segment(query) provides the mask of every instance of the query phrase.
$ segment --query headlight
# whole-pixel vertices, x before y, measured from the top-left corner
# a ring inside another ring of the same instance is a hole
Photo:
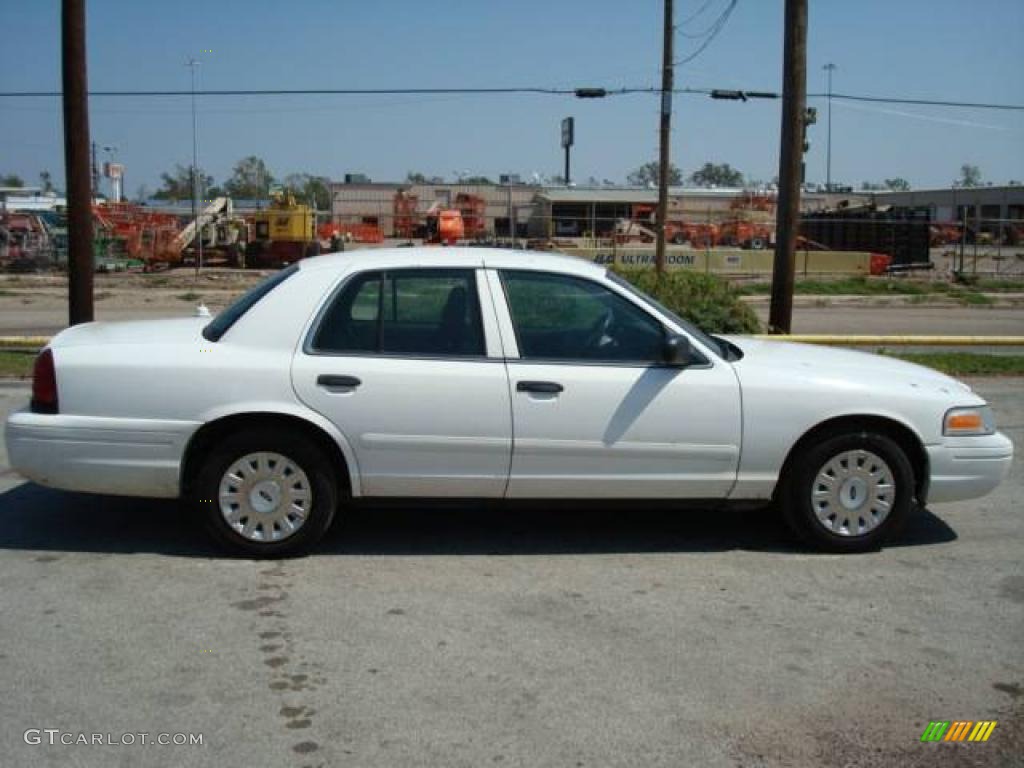
[[[951,409],[945,414],[943,426],[943,434],[949,436],[986,435],[994,434],[996,430],[994,414],[989,406],[982,406],[978,407],[964,407]]]

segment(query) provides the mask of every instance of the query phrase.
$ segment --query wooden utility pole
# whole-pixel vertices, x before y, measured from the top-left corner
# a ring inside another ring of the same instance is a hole
[[[69,325],[92,321],[94,316],[93,301],[93,282],[94,262],[93,257],[92,200],[86,57],[85,0],[62,0],[62,57],[63,107],[68,235]]]
[[[806,68],[807,0],[785,0],[785,21],[783,91],[776,245],[774,259],[769,324],[770,333],[791,333],[796,244],[798,233],[804,145],[804,126],[806,118]]]
[[[672,101],[672,93],[674,86],[674,44],[673,0],[664,0],[663,60],[660,125],[660,143],[655,266],[659,275],[666,271],[666,229],[668,213],[668,191],[670,167],[670,144]]]

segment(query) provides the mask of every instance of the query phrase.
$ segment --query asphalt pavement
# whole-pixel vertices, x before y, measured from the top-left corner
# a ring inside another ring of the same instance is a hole
[[[797,549],[772,514],[690,512],[639,505],[610,509],[405,506],[356,510],[309,557],[272,563],[223,558],[176,503],[71,494],[22,483],[0,457],[0,764],[14,766],[622,766],[1021,765],[1024,677],[1024,466],[1018,457],[1010,478],[995,494],[975,502],[939,505],[916,516],[898,542],[880,552],[861,556],[818,555]],[[1003,430],[1024,447],[1024,379],[989,379],[972,382],[994,404]],[[920,743],[929,720],[998,720],[987,744]],[[202,734],[202,745],[142,745],[141,734]],[[0,385],[0,413],[27,400],[24,386]],[[60,744],[79,737],[100,734],[103,744]]]

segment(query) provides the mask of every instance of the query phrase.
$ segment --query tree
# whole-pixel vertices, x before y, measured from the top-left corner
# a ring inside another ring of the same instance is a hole
[[[415,172],[409,171],[406,176],[406,182],[412,184],[441,184],[445,183],[444,178],[436,175],[432,176],[428,176],[420,172]]]
[[[326,210],[330,208],[331,200],[329,181],[326,177],[317,176],[307,173],[295,173],[287,175],[283,182],[285,190],[291,194],[299,201],[310,205],[318,210]]]
[[[471,175],[465,177],[460,180],[460,183],[465,184],[481,184],[490,185],[494,182],[489,178],[482,175]]]
[[[56,191],[52,182],[52,177],[49,171],[45,170],[39,173],[40,184],[43,194],[51,194]]]
[[[0,186],[11,187],[24,187],[24,182],[21,177],[16,174],[7,174],[0,176]]]
[[[632,171],[627,177],[627,183],[633,186],[640,186],[644,187],[653,186],[657,186],[659,179],[659,164],[656,162],[649,162]],[[674,186],[682,185],[683,177],[681,171],[674,165],[670,164],[668,184]]]
[[[884,183],[885,187],[891,190],[900,191],[909,191],[911,188],[910,182],[901,177],[885,178]]]
[[[193,196],[193,165],[184,166],[177,163],[170,173],[161,173],[161,180],[162,186],[153,195],[154,199],[185,200],[191,200]],[[199,195],[206,195],[214,186],[214,180],[212,176],[204,173],[199,168]]]
[[[728,163],[716,164],[707,161],[703,166],[692,174],[689,179],[695,186],[706,187],[742,187],[744,182],[744,176],[739,170],[732,168]]]
[[[873,182],[863,181],[861,184],[860,189],[863,191],[877,191],[884,190],[888,188],[885,184]]]
[[[233,198],[246,199],[266,198],[275,181],[262,158],[252,155],[242,159],[235,164],[231,177],[224,183],[224,191]]]
[[[953,186],[966,188],[973,187],[977,187],[982,185],[982,175],[979,167],[971,164],[963,164],[960,169],[960,177],[953,182]]]

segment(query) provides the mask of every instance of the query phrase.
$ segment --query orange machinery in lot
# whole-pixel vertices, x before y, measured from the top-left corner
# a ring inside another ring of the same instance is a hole
[[[116,244],[120,253],[112,255],[141,260],[147,270],[162,264],[176,263],[181,260],[182,249],[177,241],[181,229],[178,217],[172,214],[157,212],[139,205],[124,202],[93,204],[92,210],[95,223],[100,230],[104,231],[108,239]]]
[[[435,202],[423,215],[418,213],[419,197],[408,190],[398,190],[393,199],[393,222],[394,236],[409,239],[420,237],[427,243],[440,244],[453,244],[457,241],[465,238],[478,239],[486,235],[486,201],[480,196],[463,192],[457,193],[454,204],[446,206],[440,201]]]

